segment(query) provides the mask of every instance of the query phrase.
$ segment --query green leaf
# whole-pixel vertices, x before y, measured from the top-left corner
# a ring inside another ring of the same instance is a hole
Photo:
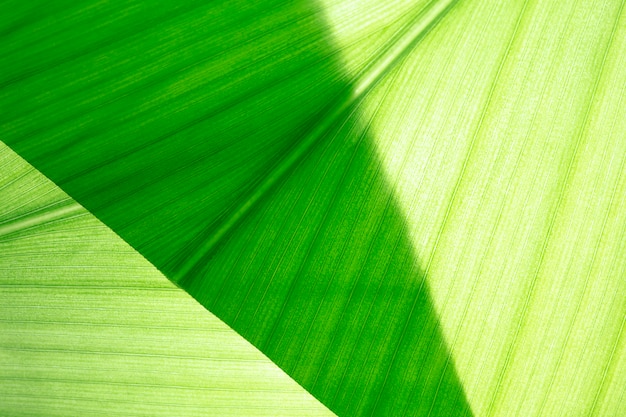
[[[159,416],[219,415],[224,416],[329,416],[333,415],[267,358],[173,284],[110,230],[24,161],[3,145],[0,149],[0,200],[5,203],[0,208],[0,396],[0,416],[84,416],[88,415]]]
[[[626,30],[623,1],[382,1],[378,0],[163,2],[158,8],[135,1],[104,3],[86,1],[3,5],[0,90],[3,140],[117,233],[161,271],[257,347],[339,416],[376,415],[621,415],[626,377],[623,328],[626,317],[626,179],[626,121],[623,97],[626,86]]]

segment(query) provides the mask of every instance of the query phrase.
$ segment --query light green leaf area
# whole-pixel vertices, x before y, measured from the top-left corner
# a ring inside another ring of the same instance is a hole
[[[168,280],[109,229],[5,146],[0,147],[0,325],[0,415],[5,416],[292,416],[333,416],[330,412],[261,353]]]
[[[626,335],[626,106],[626,18],[622,1],[373,0],[161,2],[158,8],[130,0],[108,3],[84,2],[4,2],[0,24],[0,100],[3,140],[118,234],[162,272],[259,349],[339,416],[617,416],[626,414]]]
[[[412,245],[429,283],[434,304],[462,384],[475,415],[530,416],[626,415],[625,376],[626,264],[626,20],[623,2],[467,2],[462,2],[366,100],[362,113],[371,123],[371,136],[407,222]]]

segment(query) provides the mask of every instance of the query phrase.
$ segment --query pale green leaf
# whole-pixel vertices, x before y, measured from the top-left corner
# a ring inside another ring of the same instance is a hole
[[[0,145],[0,259],[0,416],[207,416],[333,416],[330,412],[268,359],[180,289],[176,288],[150,264],[110,230],[9,149]]]

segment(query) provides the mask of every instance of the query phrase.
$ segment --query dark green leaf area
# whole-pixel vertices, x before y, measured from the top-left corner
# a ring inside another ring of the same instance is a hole
[[[467,416],[471,413],[445,344],[421,268],[409,242],[405,223],[375,153],[369,131],[357,110],[348,117],[338,117],[302,157],[289,160],[350,92],[350,82],[341,67],[322,13],[312,1],[160,1],[158,8],[136,1],[22,4],[16,13],[7,13],[2,24],[0,99],[3,140],[115,231],[169,277],[254,344],[339,416]],[[206,246],[216,230],[222,230],[237,213],[244,213],[215,245]],[[257,193],[273,177],[276,185]]]

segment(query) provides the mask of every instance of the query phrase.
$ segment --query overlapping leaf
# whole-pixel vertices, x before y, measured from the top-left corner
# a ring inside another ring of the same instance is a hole
[[[83,416],[87,415],[160,416],[218,415],[223,416],[332,416],[330,412],[253,347],[169,281],[116,235],[10,150],[2,145],[0,154],[0,265],[0,416]]]
[[[171,4],[155,9],[139,2],[54,4],[49,10],[15,8],[6,16],[2,99],[5,141],[112,228],[163,272],[255,345],[339,415],[620,415],[624,383],[623,324],[626,316],[623,177],[626,148],[623,101],[626,38],[622,2],[463,1],[459,2],[298,1],[285,3],[268,1]]]

